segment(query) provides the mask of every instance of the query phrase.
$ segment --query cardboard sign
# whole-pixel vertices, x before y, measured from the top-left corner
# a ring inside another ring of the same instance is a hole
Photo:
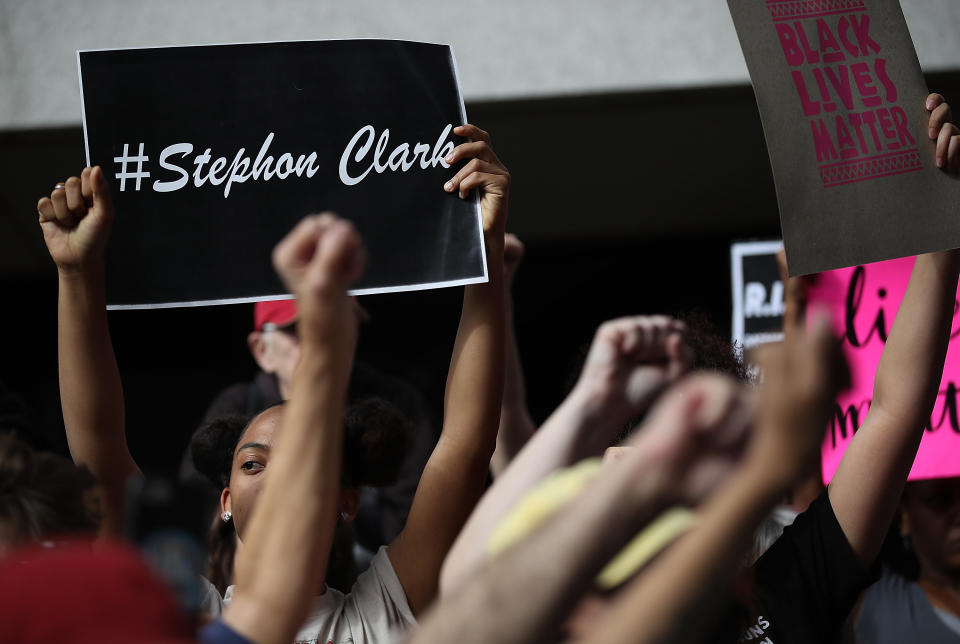
[[[955,215],[955,205],[960,199],[960,182],[935,168],[935,145],[928,137],[927,89],[898,0],[727,0],[754,87],[776,185],[784,243],[792,276],[960,246],[960,224]],[[916,213],[923,213],[923,225],[918,225]]]
[[[78,52],[88,165],[101,165],[110,183],[117,215],[107,252],[107,293],[109,308],[146,308],[286,298],[286,294],[269,261],[272,248],[305,214],[333,211],[354,222],[368,250],[368,266],[355,294],[407,290],[486,281],[486,267],[479,202],[444,192],[443,185],[456,172],[442,159],[461,141],[451,130],[466,119],[452,51],[448,46],[384,40],[345,40],[87,51]]]
[[[882,351],[909,281],[915,258],[905,258],[828,272],[820,275],[809,291],[808,311],[810,315],[825,308],[830,312],[850,368],[852,387],[838,397],[834,414],[826,433],[822,451],[823,474],[825,482],[830,481],[854,432],[864,420],[872,399],[875,375]],[[941,387],[909,478],[917,479],[960,476],[960,409],[958,405],[957,388],[960,382],[960,323],[955,314],[952,338],[948,348]]]
[[[782,241],[756,241],[731,244],[731,262],[733,306],[732,336],[735,343],[747,350],[764,343],[780,341],[783,337],[784,289],[775,255],[782,249]]]

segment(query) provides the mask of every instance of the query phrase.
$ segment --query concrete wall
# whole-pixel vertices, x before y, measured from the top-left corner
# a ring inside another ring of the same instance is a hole
[[[738,84],[749,80],[725,2],[718,0],[492,0],[481,2],[441,0],[371,0],[255,2],[251,0],[0,0],[0,130],[78,124],[81,117],[75,58],[76,49],[303,39],[373,37],[448,42],[455,46],[465,95],[468,100],[510,99],[588,93]],[[925,71],[960,68],[960,3],[955,0],[901,0]]]

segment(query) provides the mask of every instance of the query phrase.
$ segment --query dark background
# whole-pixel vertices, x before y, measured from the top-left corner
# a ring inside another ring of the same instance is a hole
[[[779,236],[777,205],[761,127],[750,86],[467,104],[468,119],[491,132],[495,149],[514,175],[509,228],[526,242],[527,254],[514,285],[519,346],[527,377],[529,405],[535,419],[541,422],[562,397],[581,349],[601,321],[622,314],[680,312],[696,308],[709,314],[724,335],[729,337],[731,308],[729,245],[734,240]],[[0,133],[0,285],[5,295],[0,314],[0,381],[23,398],[29,411],[20,423],[31,425],[35,444],[65,450],[57,396],[56,337],[56,274],[44,248],[34,205],[56,183],[84,166],[83,135],[79,127]],[[211,397],[223,386],[249,378],[256,371],[244,340],[252,325],[252,305],[230,305],[205,308],[111,312],[110,325],[125,387],[129,444],[138,462],[145,467],[174,466]],[[358,356],[388,372],[407,377],[440,412],[446,368],[455,334],[462,288],[426,292],[370,296],[361,300],[373,317],[362,330]],[[960,73],[928,75],[928,84],[948,97],[960,95]]]

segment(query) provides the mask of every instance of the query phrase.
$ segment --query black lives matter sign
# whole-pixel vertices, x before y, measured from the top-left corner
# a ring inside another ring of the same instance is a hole
[[[761,344],[779,341],[783,339],[784,287],[775,255],[784,247],[780,241],[754,241],[731,244],[731,268],[733,304],[732,337],[743,349],[750,349]]]
[[[927,137],[926,87],[910,34],[897,0],[727,0],[756,93],[777,191],[784,243],[791,275],[805,274],[960,246],[960,225],[954,211],[960,196],[960,182],[935,168],[934,143]]]
[[[478,201],[444,192],[443,185],[455,172],[443,159],[461,141],[451,130],[466,119],[451,48],[443,45],[377,40],[345,40],[87,51],[78,52],[88,164],[103,166],[118,212],[106,253],[108,303],[111,308],[141,308],[245,301],[282,297],[286,294],[270,263],[271,249],[304,215],[330,210],[354,222],[368,250],[368,266],[354,293],[408,290],[486,281],[486,266]]]

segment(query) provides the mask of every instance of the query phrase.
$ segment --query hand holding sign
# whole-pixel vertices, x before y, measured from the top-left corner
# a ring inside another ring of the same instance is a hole
[[[60,187],[59,183],[48,197],[40,199],[37,206],[45,243],[52,258],[61,272],[80,272],[95,264],[102,264],[104,251],[114,216],[110,193],[101,169],[97,167],[83,169],[80,178],[71,177]]]
[[[949,105],[940,94],[932,93],[926,98],[926,107],[930,114],[928,136],[937,142],[936,151],[936,166],[945,169],[952,173],[960,172],[960,163],[957,159],[957,153],[960,148],[960,130],[952,122],[952,112]]]
[[[444,184],[444,188],[448,193],[458,190],[461,198],[465,198],[471,189],[476,188],[481,191],[481,206],[484,230],[487,244],[495,243],[497,248],[503,249],[511,178],[509,172],[493,151],[489,134],[485,131],[471,124],[454,128],[454,133],[470,139],[470,142],[459,145],[450,152],[444,160],[449,165],[465,159],[471,160]]]

